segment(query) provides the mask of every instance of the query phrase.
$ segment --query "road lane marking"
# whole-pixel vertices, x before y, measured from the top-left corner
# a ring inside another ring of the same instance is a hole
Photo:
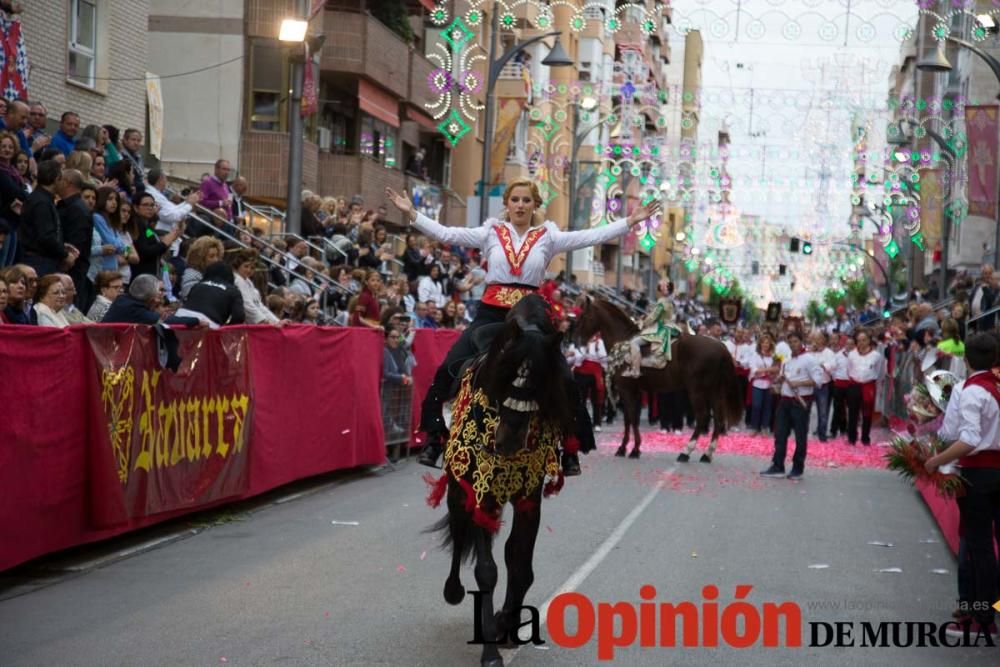
[[[604,560],[623,538],[626,533],[665,485],[667,477],[671,476],[676,470],[675,466],[663,472],[665,473],[649,492],[630,512],[589,558],[548,598],[539,609],[540,622],[541,626],[545,627],[548,608],[556,597],[563,594],[575,591]],[[512,649],[502,649],[501,653],[505,663],[509,665],[514,659],[523,646]]]

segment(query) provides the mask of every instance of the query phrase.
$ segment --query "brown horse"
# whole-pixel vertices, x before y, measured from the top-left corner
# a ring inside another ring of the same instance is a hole
[[[628,457],[639,458],[641,441],[640,431],[641,391],[646,390],[652,396],[662,392],[684,391],[689,398],[696,418],[696,427],[685,449],[676,459],[680,462],[688,462],[700,436],[708,432],[710,417],[713,427],[710,444],[700,460],[707,463],[711,462],[721,434],[741,420],[744,410],[744,401],[731,355],[722,343],[709,337],[684,334],[672,342],[672,359],[663,370],[643,367],[639,378],[623,377],[622,372],[628,368],[628,342],[639,333],[639,328],[624,312],[611,303],[590,297],[577,321],[575,335],[578,341],[587,341],[596,333],[600,333],[609,354],[609,374],[613,386],[622,400],[624,409],[624,436],[616,455],[625,457],[631,428],[634,435],[634,446]]]

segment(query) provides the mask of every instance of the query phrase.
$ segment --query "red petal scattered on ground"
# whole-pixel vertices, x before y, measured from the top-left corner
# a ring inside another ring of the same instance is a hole
[[[849,446],[845,440],[840,438],[823,443],[812,437],[808,443],[807,468],[885,468],[884,448],[876,446]],[[743,433],[732,433],[721,437],[715,455],[715,460],[728,455],[752,456],[767,462],[773,454],[773,437],[752,435]],[[690,439],[690,434],[675,435],[671,433],[649,432],[642,435],[642,451],[647,452],[680,452]],[[621,438],[619,434],[610,434],[607,439],[597,444],[603,449],[616,449]],[[699,447],[692,453],[692,465],[696,464],[699,458],[708,445],[709,438],[705,435],[700,441]],[[790,438],[788,445],[789,457],[794,448],[794,440]]]

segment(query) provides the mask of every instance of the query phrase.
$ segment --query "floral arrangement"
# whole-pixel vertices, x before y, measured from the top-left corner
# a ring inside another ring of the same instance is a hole
[[[901,435],[897,435],[892,441],[885,455],[888,469],[894,471],[906,480],[914,484],[919,480],[925,480],[931,484],[941,496],[954,498],[960,496],[963,488],[963,480],[960,475],[939,469],[932,473],[928,473],[925,467],[926,460],[944,450],[944,444],[934,434],[923,440]]]

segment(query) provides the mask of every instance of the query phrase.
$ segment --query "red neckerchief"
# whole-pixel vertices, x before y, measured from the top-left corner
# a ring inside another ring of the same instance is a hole
[[[512,275],[521,276],[523,264],[531,250],[538,241],[544,234],[546,230],[544,226],[532,228],[527,233],[519,250],[515,254],[511,230],[503,223],[494,225],[495,230],[511,270]]]
[[[976,372],[965,381],[963,388],[971,386],[978,386],[988,391],[1000,406],[1000,386],[997,379],[991,371],[984,371]]]

